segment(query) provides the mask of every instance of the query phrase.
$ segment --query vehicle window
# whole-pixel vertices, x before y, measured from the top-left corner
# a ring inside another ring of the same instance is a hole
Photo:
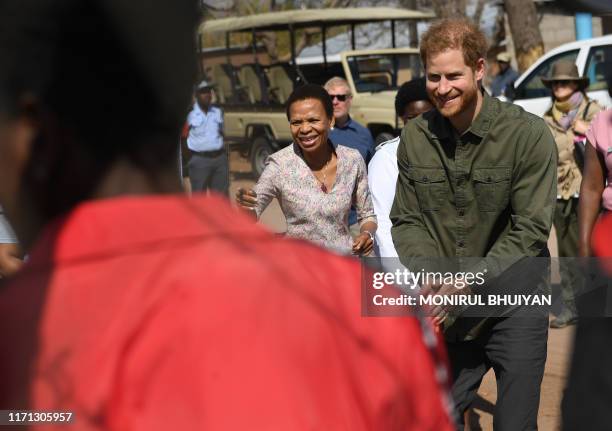
[[[352,56],[347,58],[349,67],[357,92],[375,92],[391,90],[396,90],[403,83],[411,79],[421,76],[421,64],[418,54],[374,54],[370,55]]]
[[[344,71],[341,63],[337,63],[329,62],[326,70],[323,64],[312,64],[300,65],[299,68],[307,82],[322,85],[329,79],[335,76],[339,76],[344,78]]]
[[[592,47],[589,53],[587,62],[586,75],[590,78],[590,83],[587,91],[607,90],[608,87],[605,78],[605,70],[612,68],[612,45],[605,45],[601,46]]]
[[[579,52],[579,50],[573,50],[559,54],[550,58],[537,67],[519,86],[516,90],[515,95],[515,100],[536,98],[543,97],[550,97],[551,94],[549,89],[545,87],[541,80],[542,77],[550,77],[552,73],[552,68],[553,64],[561,60],[567,60],[575,62]]]

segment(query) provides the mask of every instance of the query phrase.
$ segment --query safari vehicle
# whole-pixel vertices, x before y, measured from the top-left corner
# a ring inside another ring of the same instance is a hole
[[[227,141],[249,158],[255,175],[260,176],[268,155],[291,143],[291,139],[284,104],[295,87],[307,83],[324,84],[330,77],[339,75],[346,78],[353,94],[351,114],[357,121],[368,127],[377,143],[394,137],[399,125],[394,108],[394,99],[397,88],[404,82],[422,74],[421,62],[417,48],[395,48],[395,22],[402,20],[422,20],[434,18],[432,13],[390,8],[371,8],[337,9],[333,8],[274,12],[235,18],[229,18],[207,21],[200,28],[200,34],[225,32],[227,52],[230,50],[230,33],[249,33],[253,35],[253,62],[235,67],[229,54],[224,64],[213,64],[208,67],[208,76],[216,85],[217,98],[225,113],[225,136]],[[265,31],[288,31],[290,36],[291,62],[262,64],[261,57],[256,54],[256,33]],[[355,26],[362,24],[390,21],[392,48],[376,50],[355,50]],[[321,28],[322,40],[322,56],[318,59],[297,60],[295,50],[295,30],[314,27]],[[343,52],[328,59],[326,51],[326,30],[333,26],[350,26],[352,50]]]
[[[589,97],[608,107],[612,106],[605,78],[606,69],[612,69],[612,35],[600,37],[568,43],[551,50],[539,59],[515,81],[514,87],[506,88],[506,98],[521,106],[527,111],[542,117],[551,105],[551,91],[542,83],[541,78],[551,76],[553,64],[561,60],[567,60],[575,62],[580,76],[588,76],[590,80],[589,86],[586,90]]]

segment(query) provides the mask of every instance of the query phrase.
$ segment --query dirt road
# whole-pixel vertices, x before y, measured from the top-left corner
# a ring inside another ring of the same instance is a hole
[[[560,413],[560,405],[569,364],[574,327],[549,331],[548,346],[548,354],[542,387],[538,423],[539,429],[543,431],[555,431],[559,429]],[[485,377],[478,393],[479,397],[469,415],[469,427],[470,431],[481,430],[492,430],[492,415],[494,410],[496,398],[495,375],[491,370]],[[232,197],[238,187],[251,187],[254,183],[248,162],[233,151],[230,158],[231,170],[231,179],[230,192]],[[275,232],[283,232],[286,228],[285,220],[278,204],[275,200],[262,216],[262,223]],[[552,254],[556,257],[556,242],[553,235],[549,244]]]

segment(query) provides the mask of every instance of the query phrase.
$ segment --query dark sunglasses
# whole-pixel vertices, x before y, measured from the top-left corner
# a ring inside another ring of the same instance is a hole
[[[568,80],[554,80],[556,81],[552,81],[552,85],[564,86],[568,86],[574,81]]]
[[[333,102],[334,97],[338,99],[338,101],[345,102],[348,96],[347,94],[329,94],[329,95]]]

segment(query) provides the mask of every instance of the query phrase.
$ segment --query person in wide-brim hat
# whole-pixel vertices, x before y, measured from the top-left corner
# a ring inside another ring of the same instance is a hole
[[[580,77],[576,64],[570,61],[563,60],[554,64],[552,70],[552,76],[548,78],[540,78],[546,87],[551,88],[554,82],[563,81],[572,81],[578,83],[578,90],[584,90],[589,84],[589,77]]]
[[[579,76],[576,65],[572,62],[564,60],[553,65],[551,77],[542,79],[543,84],[551,89],[551,107],[543,116],[555,140],[558,152],[557,169],[557,199],[553,221],[556,231],[559,257],[565,258],[578,256],[579,227],[578,222],[578,195],[580,191],[585,148],[585,136],[594,117],[603,107],[587,96],[586,89],[589,83],[589,78]],[[579,281],[576,277],[577,269],[573,267],[570,260],[564,259],[560,267],[561,277],[561,295],[564,305],[563,310],[550,323],[551,328],[560,328],[577,322],[577,312],[575,302]]]

